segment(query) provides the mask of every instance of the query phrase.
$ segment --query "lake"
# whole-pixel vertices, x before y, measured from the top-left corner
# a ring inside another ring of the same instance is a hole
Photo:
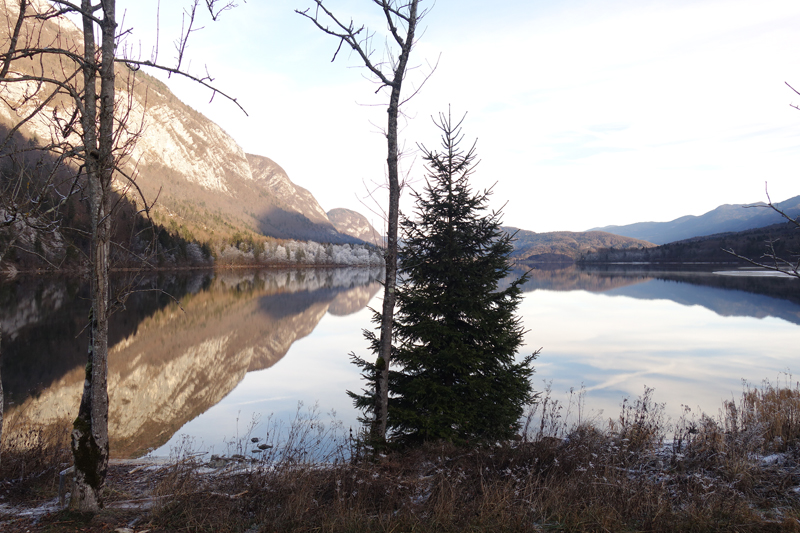
[[[357,415],[345,390],[361,390],[361,379],[348,354],[369,355],[361,331],[371,326],[371,307],[380,308],[380,269],[323,269],[162,273],[144,281],[113,316],[110,326],[109,380],[111,457],[161,456],[187,441],[192,448],[227,453],[231,441],[249,434],[263,436],[268,418],[289,423],[302,401],[305,410],[315,405],[324,420],[332,412],[345,428],[357,426]],[[574,391],[584,389],[583,415],[601,421],[618,416],[622,399],[638,397],[647,385],[674,420],[687,408],[715,415],[725,399],[739,398],[744,380],[757,387],[763,380],[791,382],[800,354],[800,280],[786,278],[715,273],[712,267],[673,268],[611,265],[586,269],[575,266],[539,268],[531,273],[519,311],[526,329],[526,352],[542,347],[533,382],[536,391],[549,386],[553,397],[567,405]],[[75,418],[82,388],[86,351],[87,286],[72,278],[22,278],[0,285],[0,326],[2,330],[2,375],[9,427],[67,422]]]

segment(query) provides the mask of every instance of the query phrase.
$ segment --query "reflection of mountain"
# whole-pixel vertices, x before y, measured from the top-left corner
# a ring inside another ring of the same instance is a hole
[[[708,271],[667,270],[633,266],[626,268],[618,266],[585,269],[580,267],[572,266],[563,269],[533,270],[529,275],[530,279],[522,286],[525,292],[540,290],[565,291],[580,290],[603,293],[612,296],[623,296],[640,299],[658,299],[671,300],[683,305],[700,305],[722,316],[744,316],[758,318],[772,316],[800,325],[800,284],[797,280],[771,277],[747,277],[721,276]],[[514,270],[513,277],[521,275],[524,270]]]
[[[640,283],[652,278],[645,276],[634,276],[618,275],[600,276],[583,270],[578,267],[571,265],[565,268],[548,269],[544,268],[538,268],[528,272],[529,279],[522,287],[524,292],[529,292],[537,290],[565,291],[582,290],[592,292],[603,292],[618,287]],[[512,279],[519,277],[528,270],[522,269],[515,269],[512,273]]]
[[[726,276],[713,273],[720,267],[707,266],[705,271],[701,266],[667,269],[659,265],[598,265],[586,267],[586,271],[605,276],[621,276],[638,277],[643,280],[655,278],[680,282],[696,286],[714,287],[730,291],[749,293],[756,295],[768,296],[780,300],[786,300],[800,306],[800,284],[796,280],[771,276]]]
[[[29,395],[48,387],[72,369],[86,364],[87,343],[86,328],[89,312],[88,287],[76,278],[49,277],[24,277],[12,282],[0,284],[0,327],[2,331],[2,373],[6,402],[20,403]],[[152,291],[132,293],[126,302],[126,311],[112,313],[109,325],[109,342],[112,346],[135,332],[140,322],[172,301],[166,294]],[[181,298],[188,292],[196,292],[211,279],[208,273],[195,272],[187,275],[161,274],[156,278],[141,282],[139,289],[159,288],[174,297]],[[112,279],[112,287],[127,281],[115,275]]]
[[[360,286],[346,292],[339,293],[330,305],[328,311],[330,314],[338,316],[345,316],[356,312],[364,308],[380,289],[381,285],[376,283],[366,286]]]
[[[313,330],[336,298],[352,291],[363,294],[365,287],[356,286],[339,270],[311,270],[307,271],[259,272],[239,275],[228,273],[218,276],[208,289],[186,296],[181,303],[182,309],[175,305],[163,308],[139,324],[136,330],[113,347],[109,356],[110,428],[113,455],[124,457],[139,455],[166,442],[180,427],[220,401],[239,383],[247,372],[271,367],[285,355],[294,341],[307,335]],[[18,410],[41,424],[72,418],[77,407],[82,385],[82,365],[73,368],[37,397],[28,398],[20,407],[10,406],[9,415]],[[366,288],[368,293],[378,292],[372,276],[372,286]],[[364,277],[362,272],[352,271],[359,276]]]

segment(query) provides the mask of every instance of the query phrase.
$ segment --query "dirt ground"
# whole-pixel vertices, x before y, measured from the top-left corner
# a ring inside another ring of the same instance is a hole
[[[5,533],[64,532],[80,531],[85,532],[155,533],[160,531],[149,526],[149,509],[154,505],[153,489],[167,467],[160,461],[114,461],[110,464],[106,484],[106,506],[101,512],[93,516],[62,509],[58,496],[37,494],[11,486],[0,487],[0,531]],[[57,481],[54,487],[57,491]]]

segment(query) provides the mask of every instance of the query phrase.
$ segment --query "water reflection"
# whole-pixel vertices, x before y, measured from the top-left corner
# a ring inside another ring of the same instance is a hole
[[[543,355],[537,362],[536,384],[540,390],[549,381],[557,398],[567,401],[570,388],[586,387],[586,412],[603,413],[601,418],[616,417],[622,398],[641,395],[644,385],[655,388],[656,401],[666,403],[666,413],[674,419],[683,413],[682,404],[715,416],[723,399],[739,398],[743,379],[756,386],[763,380],[791,379],[782,373],[797,370],[800,315],[800,281],[782,278],[741,278],[715,275],[710,268],[705,271],[640,267],[624,270],[614,266],[591,270],[572,267],[551,271],[533,271],[520,309],[528,332],[525,337],[528,347],[544,347]]]
[[[699,305],[721,316],[735,316],[759,318],[776,317],[800,326],[800,280],[789,278],[741,276],[719,276],[710,266],[703,271],[694,266],[689,270],[682,268],[665,269],[661,267],[608,265],[585,268],[571,265],[563,268],[539,268],[529,272],[529,280],[522,286],[525,293],[538,290],[559,291],[581,291],[646,300],[668,300],[687,306]],[[514,273],[517,277],[528,270],[517,267]]]
[[[347,352],[368,356],[361,329],[370,326],[368,304],[378,291],[379,269],[307,270],[168,274],[147,281],[127,300],[126,309],[111,316],[109,380],[112,456],[129,458],[158,447],[157,454],[166,454],[184,432],[213,446],[244,428],[251,416],[275,414],[277,419],[290,420],[300,399],[309,404],[319,400],[322,412],[335,408],[345,425],[355,425],[356,414],[344,390],[360,390],[359,370],[349,363]],[[574,267],[534,270],[524,286],[525,296],[519,310],[527,330],[525,351],[545,347],[536,364],[535,389],[542,390],[542,380],[552,381],[556,394],[584,384],[588,390],[587,409],[614,416],[623,397],[640,395],[644,384],[655,387],[657,400],[666,401],[671,415],[679,414],[681,402],[714,413],[722,400],[736,393],[743,377],[756,383],[795,366],[800,335],[800,282],[791,279],[720,276],[707,271],[639,267],[625,270],[615,267],[584,269]],[[3,331],[3,379],[9,415],[40,423],[73,420],[78,406],[86,354],[85,324],[88,311],[87,288],[77,281],[47,278],[0,285],[0,325]],[[160,288],[180,299],[180,308]]]
[[[222,400],[249,372],[270,368],[285,355],[294,341],[310,334],[329,309],[342,316],[359,310],[378,291],[380,270],[348,269],[315,270],[226,272],[215,275],[195,275],[181,281],[180,304],[160,305],[142,293],[141,301],[129,300],[126,311],[117,314],[109,357],[110,432],[112,455],[120,457],[137,456],[166,442],[179,428]],[[82,388],[86,346],[78,334],[88,313],[79,309],[87,303],[79,297],[72,299],[76,307],[63,313],[69,288],[54,289],[58,281],[17,290],[17,305],[4,309],[3,326],[9,338],[3,347],[4,356],[3,378],[14,404],[7,407],[9,420],[20,412],[26,419],[46,424],[74,418]],[[67,325],[48,332],[49,341],[41,340],[38,353],[24,346],[55,324]],[[25,387],[33,383],[41,383],[31,396]],[[64,347],[62,341],[71,336],[75,340]],[[143,318],[134,324],[131,315]],[[82,295],[81,287],[70,289]]]

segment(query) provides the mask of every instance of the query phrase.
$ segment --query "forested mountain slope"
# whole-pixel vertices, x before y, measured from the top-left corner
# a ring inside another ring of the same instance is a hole
[[[154,202],[153,219],[177,237],[219,245],[225,242],[234,243],[244,235],[334,243],[358,243],[359,239],[336,230],[324,210],[310,192],[292,182],[280,166],[266,157],[245,153],[239,144],[219,126],[178,99],[165,84],[142,71],[134,71],[123,63],[116,66],[119,119],[122,123],[120,141],[127,156],[122,159],[122,171],[135,180],[135,188],[121,174],[117,174],[114,186],[121,193],[126,192],[141,209],[142,201],[133,194],[138,187],[148,203]],[[41,102],[25,95],[36,94],[30,82],[20,82],[0,87],[0,127],[13,128],[23,114],[42,109],[19,129],[18,142],[4,146],[0,177],[6,181],[17,179],[19,169],[4,161],[23,146],[27,148],[50,144],[53,134],[71,117],[73,102],[60,98]],[[40,34],[29,37],[27,27],[23,27],[21,38],[58,39],[80,43],[83,36],[73,22],[63,17],[53,17],[46,21]],[[19,76],[39,72],[57,78],[71,72],[50,55],[45,54],[41,63],[20,61],[13,65],[21,71],[11,74]],[[17,2],[5,2],[0,7],[0,16],[12,21],[16,19]],[[0,33],[7,33],[11,28],[2,27]],[[36,5],[47,3],[37,0]]]

